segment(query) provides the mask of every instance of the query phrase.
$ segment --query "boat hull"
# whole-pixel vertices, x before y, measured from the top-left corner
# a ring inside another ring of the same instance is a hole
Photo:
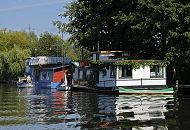
[[[32,83],[21,83],[17,82],[17,87],[22,88],[30,87],[34,87],[34,84]]]
[[[173,88],[169,88],[155,89],[134,89],[123,87],[119,87],[119,93],[122,94],[173,94],[174,93],[174,89]]]
[[[57,89],[57,87],[62,83],[60,82],[50,82],[52,81],[48,82],[41,82],[43,81],[39,82],[35,85],[39,88],[48,89]]]
[[[67,91],[71,90],[71,87],[66,85],[63,83],[57,87],[57,90],[62,91]]]

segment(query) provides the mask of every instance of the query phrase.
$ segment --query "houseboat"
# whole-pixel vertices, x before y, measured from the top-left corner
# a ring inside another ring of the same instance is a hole
[[[27,72],[31,77],[32,81],[35,85],[36,87],[43,88],[56,88],[59,86],[64,84],[65,80],[65,75],[68,70],[67,71],[67,66],[68,66],[71,60],[68,58],[64,57],[53,57],[40,56],[36,57],[31,57],[31,58],[27,60],[27,66],[26,64]]]
[[[73,69],[74,67],[73,74],[73,86],[87,86],[88,84],[88,82],[92,73],[93,73],[93,69],[92,69],[90,61],[84,60],[80,60],[82,61],[76,61],[72,62],[73,67],[74,65]]]
[[[124,94],[171,94],[174,92],[173,88],[169,88],[167,87],[166,76],[166,69],[167,63],[161,60],[132,60],[132,55],[131,57],[130,52],[122,51],[100,51],[96,52],[93,52],[93,56],[94,68],[99,68],[99,71],[95,71],[96,73],[96,85],[98,89],[102,90],[119,91],[119,93]]]

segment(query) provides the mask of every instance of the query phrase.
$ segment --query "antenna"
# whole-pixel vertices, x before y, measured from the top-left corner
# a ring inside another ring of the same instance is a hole
[[[99,48],[100,48],[99,44],[99,40],[98,43],[98,51],[99,53]]]
[[[29,23],[29,28],[28,29],[30,34],[31,31],[31,27]]]

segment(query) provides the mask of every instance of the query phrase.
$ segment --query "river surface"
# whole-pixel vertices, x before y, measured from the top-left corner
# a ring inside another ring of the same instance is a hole
[[[33,88],[26,88],[18,89],[14,86],[0,85],[0,130],[84,130],[102,130],[100,129],[107,130],[190,130],[190,96],[177,96],[169,95],[171,96],[149,95],[112,95],[96,93],[80,92],[70,92],[53,90],[47,89],[40,90]]]

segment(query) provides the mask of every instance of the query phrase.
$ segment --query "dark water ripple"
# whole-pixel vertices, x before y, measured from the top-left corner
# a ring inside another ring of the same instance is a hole
[[[170,96],[158,95],[153,96],[149,95],[109,95],[93,93],[79,92],[68,92],[45,89],[46,90],[39,90],[32,88],[22,89],[18,89],[14,86],[0,86],[0,130],[44,130],[78,130],[82,129],[87,130],[95,130],[99,129],[114,130],[184,130],[190,128],[190,114],[188,114],[190,109],[190,97],[175,97],[171,95]]]

